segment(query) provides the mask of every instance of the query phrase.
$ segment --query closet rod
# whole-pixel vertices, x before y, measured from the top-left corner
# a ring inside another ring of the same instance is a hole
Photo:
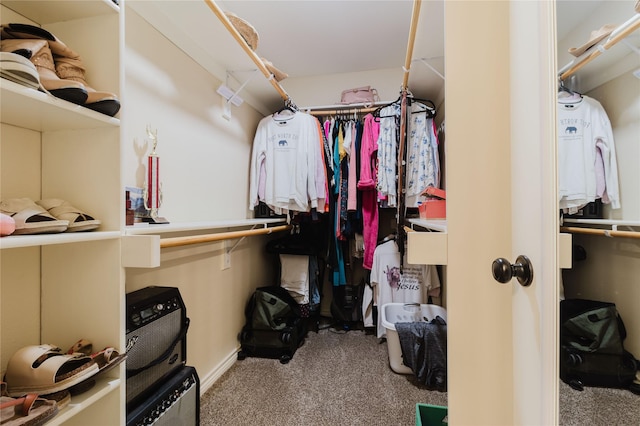
[[[415,39],[415,35],[420,13],[421,0],[414,0],[409,34],[406,54],[405,63],[403,68],[404,72],[402,87],[402,91],[406,90],[408,86],[409,73],[412,61],[413,50]]]
[[[280,225],[272,227],[261,228],[239,231],[234,231],[211,234],[181,237],[164,238],[160,240],[160,248],[164,248],[198,244],[217,241],[240,238],[250,236],[286,231],[292,229],[292,225]]]
[[[307,110],[308,114],[316,116],[339,115],[343,114],[346,115],[360,113],[366,113],[375,111],[378,107],[365,107],[359,108],[355,108],[347,109],[338,109],[316,110]]]
[[[212,0],[204,0],[209,7],[236,40],[249,56],[263,74],[270,82],[285,102],[291,102],[291,98],[289,96],[279,83],[267,68],[262,60],[250,47],[217,4]]]
[[[635,14],[632,18],[627,21],[614,30],[611,35],[604,44],[598,46],[586,57],[570,67],[567,71],[560,70],[560,79],[564,80],[568,78],[594,59],[601,55],[606,50],[625,38],[640,27],[640,14]]]
[[[640,238],[640,232],[632,231],[626,231],[608,230],[592,228],[570,227],[560,227],[560,231],[564,232],[593,235],[602,235],[610,237],[636,238]]]

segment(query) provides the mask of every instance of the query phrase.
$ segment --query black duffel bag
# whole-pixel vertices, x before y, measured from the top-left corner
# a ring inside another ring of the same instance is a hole
[[[637,371],[640,366],[635,357],[629,352],[624,349],[623,343],[626,336],[626,330],[624,324],[613,303],[581,299],[567,299],[560,302],[560,379],[575,389],[580,390],[587,386],[629,389],[637,393],[637,387],[634,383]]]

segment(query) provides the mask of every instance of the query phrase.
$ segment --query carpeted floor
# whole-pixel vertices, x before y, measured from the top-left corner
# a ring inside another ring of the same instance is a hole
[[[375,336],[361,331],[337,332],[326,329],[318,333],[309,332],[306,341],[288,364],[281,364],[277,359],[247,358],[234,364],[201,398],[201,426],[222,425],[227,426],[252,425],[259,426],[342,425],[391,426],[416,425],[415,406],[417,402],[443,406],[447,406],[447,393],[430,391],[417,385],[412,376],[395,374],[389,367],[386,342],[381,344]],[[583,392],[578,392],[561,383],[560,425],[640,425],[640,397],[624,390],[588,388]]]

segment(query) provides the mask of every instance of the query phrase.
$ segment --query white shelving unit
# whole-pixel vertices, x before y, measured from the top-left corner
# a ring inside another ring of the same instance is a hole
[[[23,346],[47,343],[66,349],[81,338],[89,339],[95,348],[112,346],[124,351],[124,276],[121,265],[121,238],[123,226],[123,187],[120,181],[121,155],[121,130],[119,117],[110,117],[3,79],[0,83],[0,159],[0,189],[3,199],[18,198],[61,198],[101,220],[101,228],[91,232],[11,236],[0,239],[1,342],[0,368],[4,371],[12,354]],[[60,1],[20,1],[0,0],[2,24],[17,22],[44,27],[80,54],[93,88],[119,93],[121,85],[121,43],[123,32],[120,8],[110,0]],[[53,425],[98,424],[124,424],[125,416],[124,364],[99,378],[91,389],[77,396],[48,423]]]
[[[407,232],[407,262],[414,264],[445,265],[448,263],[448,244],[447,223],[446,219],[432,219],[428,220],[422,219],[408,219],[407,221],[416,232]]]

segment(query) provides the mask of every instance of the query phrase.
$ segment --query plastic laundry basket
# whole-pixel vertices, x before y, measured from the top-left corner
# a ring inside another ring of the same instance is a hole
[[[382,310],[382,325],[385,327],[390,366],[393,371],[399,374],[414,374],[411,369],[403,364],[402,357],[402,353],[399,338],[395,327],[395,323],[402,322],[431,322],[436,316],[440,316],[443,320],[447,320],[445,309],[437,305],[430,304],[396,303],[388,303],[383,305]]]

